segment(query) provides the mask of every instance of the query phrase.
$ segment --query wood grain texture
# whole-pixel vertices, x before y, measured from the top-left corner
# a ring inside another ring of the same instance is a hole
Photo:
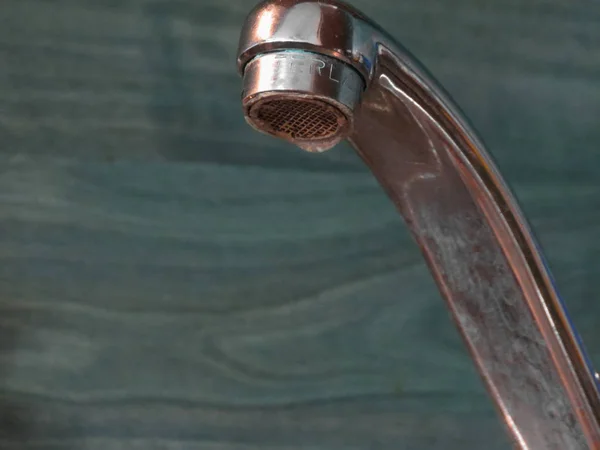
[[[388,200],[356,156],[344,145],[323,155],[310,155],[251,131],[244,123],[239,102],[240,81],[234,69],[238,29],[255,0],[109,0],[89,2],[70,0],[1,0],[0,29],[0,445],[1,449],[88,450],[202,450],[507,449],[508,443],[417,250]],[[435,0],[357,0],[353,2],[411,49],[449,89],[488,143],[539,235],[571,312],[595,361],[600,361],[600,307],[596,305],[600,259],[600,27],[600,5],[596,2]]]

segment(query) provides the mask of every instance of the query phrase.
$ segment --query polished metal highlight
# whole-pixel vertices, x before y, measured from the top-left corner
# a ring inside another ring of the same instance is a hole
[[[542,254],[517,203],[477,135],[443,89],[409,53],[361,13],[339,0],[271,0],[260,3],[248,16],[240,37],[238,68],[244,79],[243,102],[248,121],[257,129],[291,141],[308,150],[323,151],[345,136],[364,160],[400,212],[418,244],[496,406],[518,449],[600,449],[600,396],[593,371],[558,294]],[[296,101],[284,105],[261,122],[251,105],[278,109],[278,105],[261,104],[270,100]],[[349,81],[333,85],[326,74],[344,74]],[[302,71],[290,61],[301,56]],[[292,113],[291,106],[303,111],[301,117]],[[340,120],[337,125],[331,122],[333,116]]]

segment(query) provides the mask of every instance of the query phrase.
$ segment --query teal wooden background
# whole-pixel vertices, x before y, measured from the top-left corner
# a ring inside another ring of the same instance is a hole
[[[508,449],[508,443],[417,250],[393,208],[358,158],[346,146],[315,156],[250,131],[240,113],[240,81],[234,68],[238,31],[254,0],[1,0],[0,17],[0,448],[14,450],[219,450]],[[447,87],[478,128],[518,196],[546,250],[560,288],[595,361],[600,362],[600,308],[597,294],[600,272],[600,4],[594,1],[522,0],[357,0],[353,3],[385,27],[418,56]]]

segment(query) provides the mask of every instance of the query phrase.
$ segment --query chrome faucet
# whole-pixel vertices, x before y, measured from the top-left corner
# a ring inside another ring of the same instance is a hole
[[[237,65],[243,77],[243,106],[246,119],[253,128],[291,142],[308,151],[321,153],[346,138],[366,163],[398,209],[415,238],[477,368],[517,448],[538,450],[600,449],[600,399],[595,375],[557,292],[543,256],[518,205],[482,143],[451,99],[414,57],[359,11],[338,0],[270,0],[260,3],[248,16],[241,34]]]

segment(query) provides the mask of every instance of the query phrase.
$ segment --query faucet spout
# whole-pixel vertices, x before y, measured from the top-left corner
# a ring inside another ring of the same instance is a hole
[[[238,67],[244,78],[243,104],[248,122],[258,130],[291,141],[308,151],[324,151],[346,138],[363,159],[403,217],[418,244],[478,370],[517,448],[524,449],[600,449],[600,399],[594,373],[553,283],[547,264],[517,203],[477,135],[444,90],[409,53],[361,13],[339,0],[270,0],[259,4],[248,16],[240,38]]]

